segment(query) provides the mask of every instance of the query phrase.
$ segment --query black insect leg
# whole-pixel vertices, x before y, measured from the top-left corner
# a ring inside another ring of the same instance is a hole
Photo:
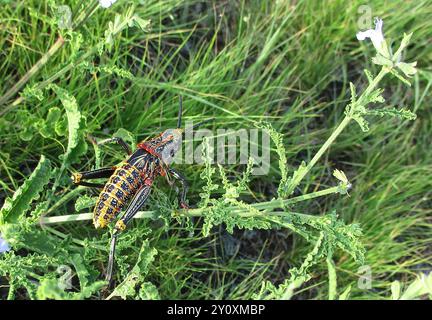
[[[186,202],[186,196],[188,188],[188,184],[186,180],[182,174],[173,169],[169,169],[169,173],[171,174],[173,178],[179,181],[182,187],[182,189],[179,194],[179,205],[184,209],[188,209],[188,206]]]
[[[118,234],[124,230],[125,230],[127,223],[131,220],[144,204],[148,198],[151,190],[150,186],[143,186],[135,195],[132,200],[125,212],[117,222],[112,236],[111,243],[110,252],[107,270],[106,277],[106,281],[108,281],[110,287],[111,285],[113,268],[114,266],[115,250]]]
[[[103,168],[90,171],[81,172],[75,173],[72,174],[71,178],[74,184],[79,185],[91,187],[95,187],[102,188],[104,187],[104,184],[92,183],[86,182],[81,180],[88,180],[102,178],[109,178],[114,172],[116,168],[117,167],[106,167],[108,168]]]
[[[121,138],[117,137],[110,138],[99,141],[97,141],[94,137],[89,135],[88,137],[91,141],[93,143],[98,145],[102,145],[108,143],[116,143],[120,145],[128,155],[131,155],[131,150],[127,143]]]
[[[108,283],[108,287],[111,287],[112,283],[112,275],[114,263],[115,251],[117,239],[118,238],[119,232],[117,229],[114,229],[111,240],[110,250],[109,257],[108,265],[106,273],[106,277],[105,279]]]

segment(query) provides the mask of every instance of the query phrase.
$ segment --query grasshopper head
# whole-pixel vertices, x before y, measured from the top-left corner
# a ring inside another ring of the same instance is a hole
[[[157,150],[158,154],[160,155],[160,159],[167,165],[171,164],[178,150],[180,149],[182,141],[182,137],[183,129],[175,128],[177,129],[168,129],[163,132],[160,137],[161,141]]]
[[[146,150],[163,161],[166,165],[170,165],[174,159],[175,155],[179,150],[181,146],[183,134],[185,130],[181,128],[182,110],[182,99],[180,95],[180,102],[179,107],[177,128],[173,129],[168,129],[163,132],[158,136],[148,142],[144,142],[144,141],[137,146]],[[201,122],[195,125],[191,128],[192,130],[209,121],[214,119],[210,119]]]

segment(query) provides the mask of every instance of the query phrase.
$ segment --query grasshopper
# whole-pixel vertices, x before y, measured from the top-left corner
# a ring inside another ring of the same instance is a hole
[[[111,284],[114,263],[115,249],[118,235],[125,230],[128,223],[144,205],[150,194],[153,183],[156,177],[161,176],[165,177],[170,185],[174,186],[174,179],[179,181],[182,187],[179,197],[180,208],[187,209],[186,196],[188,185],[184,177],[170,166],[177,152],[180,148],[184,131],[181,127],[182,111],[182,99],[180,98],[177,128],[166,130],[152,139],[138,143],[136,151],[132,153],[129,147],[122,138],[115,137],[98,142],[97,145],[111,142],[118,143],[124,150],[128,157],[118,166],[102,168],[96,170],[74,173],[71,178],[75,185],[102,188],[93,212],[93,223],[96,229],[104,228],[117,217],[127,203],[127,209],[119,215],[112,234],[108,264],[106,275],[106,281]],[[91,183],[83,180],[99,179],[108,177],[108,181],[104,184]],[[206,120],[193,126],[192,130],[201,125],[210,120]]]

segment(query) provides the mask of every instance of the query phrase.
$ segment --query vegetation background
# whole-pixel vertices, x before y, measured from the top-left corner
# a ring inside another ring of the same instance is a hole
[[[349,81],[361,88],[366,84],[363,68],[379,72],[372,63],[373,47],[357,40],[360,1],[260,1],[248,0],[211,1],[147,0],[132,1],[120,0],[108,9],[98,8],[78,30],[83,39],[73,34],[30,81],[20,103],[12,107],[13,98],[0,107],[0,205],[26,181],[43,155],[58,169],[63,165],[60,157],[68,147],[67,120],[61,103],[53,91],[43,91],[43,98],[33,86],[43,82],[54,83],[76,99],[83,121],[82,130],[99,138],[109,137],[122,127],[139,140],[175,126],[179,94],[184,98],[184,119],[198,121],[213,117],[217,120],[207,128],[251,128],[251,121],[267,120],[283,135],[289,170],[293,171],[301,162],[309,160],[344,116],[344,109],[349,100]],[[418,115],[415,121],[373,118],[368,132],[363,132],[354,124],[344,131],[295,192],[301,194],[336,185],[330,173],[336,168],[344,170],[353,185],[348,196],[332,195],[294,206],[298,212],[321,215],[335,210],[346,223],[358,223],[363,231],[361,241],[366,249],[365,264],[371,268],[372,286],[367,288],[357,285],[365,271],[345,252],[336,252],[333,259],[337,276],[337,291],[341,293],[350,288],[350,299],[388,299],[391,295],[391,283],[397,279],[405,288],[421,273],[429,273],[432,267],[431,174],[431,122],[432,2],[428,1],[367,1],[373,15],[383,18],[385,35],[398,44],[405,32],[414,32],[406,60],[417,60],[419,70],[409,87],[388,77],[382,82],[387,105],[407,106]],[[194,235],[184,221],[134,221],[119,247],[119,270],[125,280],[143,248],[154,248],[144,269],[146,288],[138,298],[189,299],[249,299],[258,293],[264,280],[278,285],[290,276],[288,270],[301,264],[314,245],[286,229],[226,231],[224,223],[214,227],[206,238],[200,233],[201,219],[192,220]],[[41,57],[55,43],[59,31],[53,17],[54,1],[14,1],[0,0],[0,96],[4,95]],[[74,277],[71,292],[83,292],[83,278],[89,289],[78,298],[101,298],[99,281],[106,265],[109,234],[94,230],[90,222],[76,222],[50,226],[43,232],[71,255],[76,254],[75,245],[86,249],[74,262],[81,281]],[[71,298],[48,287],[50,282],[44,282],[46,294],[37,291],[38,283],[58,276],[55,258],[25,246],[11,254],[5,254],[0,260],[0,298]],[[95,191],[79,189],[63,202],[58,200],[75,189],[64,178],[51,182],[32,205],[32,211],[42,202],[53,216],[92,211],[75,207],[78,196],[95,196]],[[110,51],[89,55],[83,65],[75,61],[100,43],[116,14],[124,14],[131,6],[141,19],[152,21],[145,31],[135,27],[127,28],[115,37]],[[267,201],[275,197],[280,175],[277,156],[272,152],[271,174],[253,178],[242,198],[249,202]],[[329,266],[324,259],[310,270],[311,279],[297,289],[294,299],[327,299],[329,295]],[[190,182],[189,205],[195,206],[204,183],[200,177],[201,165],[177,165]],[[161,180],[146,209],[163,211],[175,202],[175,193]],[[87,149],[65,168],[66,172],[90,170],[97,160],[89,142]],[[103,146],[100,161],[104,164],[120,162],[122,154],[116,145]],[[230,178],[241,175],[244,166],[225,167]],[[80,1],[65,1],[72,9],[79,8]],[[59,185],[56,194],[48,196],[54,182]]]

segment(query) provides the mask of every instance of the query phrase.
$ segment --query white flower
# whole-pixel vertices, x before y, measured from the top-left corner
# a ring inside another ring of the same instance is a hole
[[[374,46],[378,52],[382,55],[387,58],[391,58],[390,57],[389,51],[382,31],[383,24],[383,20],[378,18],[375,21],[375,29],[370,29],[362,32],[358,32],[356,36],[357,36],[357,39],[361,41],[367,39],[365,38],[370,38]]]
[[[109,7],[117,1],[118,0],[99,0],[100,5],[104,8],[108,8]]]
[[[6,252],[10,250],[10,247],[8,243],[0,236],[0,253]]]

